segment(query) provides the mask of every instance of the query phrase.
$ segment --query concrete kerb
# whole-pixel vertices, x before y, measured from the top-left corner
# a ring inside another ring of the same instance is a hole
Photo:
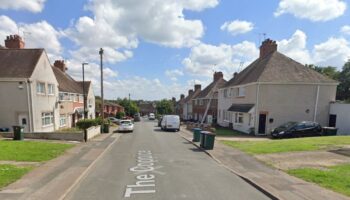
[[[78,185],[83,178],[86,177],[87,174],[104,155],[108,152],[109,152],[113,144],[117,142],[120,136],[120,135],[118,135],[113,142],[108,145],[107,147],[85,170],[75,181],[61,196],[59,199],[60,200],[61,200],[65,199],[69,192],[71,192],[76,185]],[[111,135],[107,137],[107,138],[112,136],[113,133],[108,133]]]
[[[233,169],[225,165],[218,159],[205,149],[201,147],[190,139],[189,139],[185,136],[183,136],[180,132],[179,134],[180,136],[195,146],[200,149],[223,167],[236,175],[241,178],[249,184],[273,200],[277,200],[281,199],[277,197],[271,193],[266,189],[262,186],[259,185],[252,180],[244,176]],[[179,131],[182,132],[184,131]]]

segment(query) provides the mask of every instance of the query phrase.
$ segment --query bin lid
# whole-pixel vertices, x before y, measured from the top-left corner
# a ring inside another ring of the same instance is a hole
[[[193,130],[201,131],[203,129],[199,128],[193,128]]]
[[[201,131],[202,134],[213,135],[214,135],[216,134],[209,131]]]
[[[334,127],[323,127],[323,129],[325,129],[334,130],[338,128]]]

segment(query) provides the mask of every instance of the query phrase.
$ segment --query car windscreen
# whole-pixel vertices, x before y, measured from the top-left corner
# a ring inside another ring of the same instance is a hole
[[[279,127],[280,128],[288,129],[296,125],[298,123],[296,122],[288,122],[284,124]]]
[[[121,121],[120,123],[123,125],[127,125],[131,124],[131,121]]]

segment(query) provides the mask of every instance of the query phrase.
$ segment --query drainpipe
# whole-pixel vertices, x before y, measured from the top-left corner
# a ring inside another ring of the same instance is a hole
[[[259,98],[260,88],[260,84],[261,83],[257,82],[256,100],[255,115],[254,127],[255,131],[255,133],[259,134],[259,128],[257,124],[259,123],[258,108],[259,110]],[[256,128],[257,126],[257,129],[255,129]]]
[[[320,85],[318,85],[317,88],[316,99],[315,103],[314,116],[313,120],[315,123],[317,119],[317,115],[318,105],[319,95]]]
[[[33,132],[33,124],[32,107],[32,103],[31,92],[30,81],[28,78],[26,82],[27,90],[27,98],[28,114],[29,128],[29,132]]]

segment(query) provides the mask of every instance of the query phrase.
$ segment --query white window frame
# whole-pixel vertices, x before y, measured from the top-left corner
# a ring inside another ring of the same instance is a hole
[[[84,97],[81,93],[79,96],[79,102],[82,103],[84,102]]]
[[[53,96],[55,93],[55,85],[53,84],[48,84],[47,89],[48,87],[47,92],[48,90],[48,95],[49,95]]]
[[[75,98],[75,94],[70,93],[68,94],[69,96],[68,100],[69,98],[69,101],[74,101]]]
[[[46,90],[45,83],[43,82],[37,82],[36,85],[36,90],[37,94],[44,95],[46,94]]]
[[[66,115],[60,115],[60,127],[65,127],[67,124],[67,119]]]
[[[54,119],[53,121],[54,117],[53,112],[43,112],[41,115],[42,123],[42,127],[52,126],[53,125]]]
[[[75,102],[79,102],[79,95],[78,94],[74,94],[73,102],[74,101]]]
[[[224,95],[223,93],[224,98],[227,98],[228,96],[227,91],[228,93],[228,89],[224,89]]]
[[[243,124],[244,122],[244,114],[242,113],[235,113],[235,123],[238,124]]]
[[[244,97],[245,95],[245,87],[239,87],[238,90],[238,97]]]

